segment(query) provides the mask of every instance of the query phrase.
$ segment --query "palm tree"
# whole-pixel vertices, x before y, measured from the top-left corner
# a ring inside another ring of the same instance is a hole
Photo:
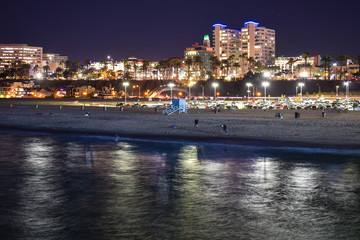
[[[326,80],[326,75],[328,76],[328,80],[330,80],[330,73],[329,75],[330,70],[330,66],[333,59],[333,56],[329,55],[325,55],[327,56],[323,56],[321,59],[321,61],[325,64],[323,64],[325,72],[325,78]]]
[[[50,67],[48,65],[44,65],[46,66],[43,66],[43,69],[47,77],[48,73],[49,69],[50,71]]]
[[[144,80],[147,76],[147,72],[150,65],[150,61],[148,60],[144,60],[143,63],[142,67],[143,75]]]
[[[198,55],[197,55],[195,56],[194,57],[193,61],[196,67],[196,74],[194,75],[198,75],[199,80],[201,77],[201,72],[203,63],[200,56]],[[198,73],[200,74],[197,74]]]
[[[228,60],[227,73],[229,76],[229,68],[231,68],[233,64],[233,61],[235,57],[235,55],[230,55],[227,60]]]
[[[68,71],[72,66],[72,62],[68,60],[66,60],[65,65],[65,66],[67,69]]]
[[[89,64],[90,66],[91,62],[89,59],[85,59],[84,61],[84,65],[85,65],[88,70],[89,68]]]
[[[189,82],[190,74],[190,69],[193,64],[193,59],[189,57],[189,59],[188,57],[185,61],[185,65],[187,68],[187,79]]]
[[[59,76],[61,75],[64,70],[64,69],[61,68],[61,67],[57,67],[59,68],[56,68],[55,73],[56,71],[57,78],[59,81]]]
[[[247,60],[249,64],[249,70],[252,71],[253,71],[255,62],[256,62],[254,58],[253,57],[249,57],[248,59],[247,57]]]
[[[173,63],[176,73],[176,78],[179,79],[179,70],[181,69],[182,65],[182,63],[183,59],[181,58],[179,59],[175,59]]]
[[[303,52],[305,53],[302,53],[302,58],[304,58],[305,62],[305,70],[308,66],[308,65],[307,61],[310,56],[311,55],[307,52]]]
[[[81,72],[79,71],[83,68],[82,67],[81,63],[77,61],[77,62],[74,63],[75,67],[76,67],[78,72]]]
[[[34,73],[37,73],[39,69],[39,65],[36,64],[33,68]]]
[[[217,78],[218,71],[217,70],[220,65],[220,61],[218,60],[217,56],[211,56],[209,59],[210,63],[210,67],[213,75],[214,74],[215,74],[215,78]]]
[[[265,67],[261,62],[256,61],[254,64],[255,73],[256,72],[261,73],[262,71]]]
[[[247,55],[248,57],[247,53],[242,53],[244,54],[240,54],[239,56],[241,60],[241,70],[242,74],[244,74],[245,66],[245,62],[247,59]]]
[[[138,61],[139,60],[135,59],[133,60],[132,60],[134,71],[134,77],[136,80],[136,75],[138,67]]]
[[[336,60],[341,64],[341,68],[340,81],[342,76],[345,72],[347,72],[347,62],[349,60],[353,58],[348,54],[342,54],[338,56]],[[344,64],[346,67],[346,71],[344,71],[343,72],[343,68]]]
[[[238,75],[238,71],[237,70],[240,66],[241,65],[237,62],[236,61],[233,65],[233,66],[235,69],[235,75]]]
[[[295,62],[294,58],[290,58],[287,64],[290,65],[291,73],[292,75],[293,73],[293,66]]]
[[[31,68],[31,65],[29,64],[22,64],[20,68],[18,69],[18,73],[20,77],[25,78],[29,78],[29,72]]]

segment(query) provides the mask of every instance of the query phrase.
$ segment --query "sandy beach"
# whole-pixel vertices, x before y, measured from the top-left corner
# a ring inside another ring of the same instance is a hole
[[[322,117],[321,110],[223,110],[216,114],[208,109],[190,109],[187,114],[162,115],[162,109],[159,108],[157,112],[152,108],[125,108],[123,112],[116,107],[108,107],[105,112],[103,107],[86,106],[83,110],[80,106],[64,106],[60,107],[56,105],[26,105],[15,101],[11,108],[8,101],[1,101],[0,106],[0,129],[12,129],[31,130],[70,133],[100,134],[112,136],[128,137],[182,139],[189,139],[203,141],[241,142],[251,144],[257,141],[264,141],[270,144],[283,144],[299,146],[304,144],[308,146],[313,144],[319,146],[356,147],[360,146],[360,112],[350,111],[327,111],[326,117]],[[283,119],[275,119],[276,112],[282,113]],[[195,118],[199,120],[198,128],[193,127]],[[295,112],[300,112],[301,118],[294,118]],[[227,124],[228,132],[224,133],[222,126]]]

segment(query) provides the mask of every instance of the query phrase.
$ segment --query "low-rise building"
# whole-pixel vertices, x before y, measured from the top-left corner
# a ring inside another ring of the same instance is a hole
[[[214,52],[212,48],[210,47],[210,43],[209,36],[205,34],[203,42],[203,45],[199,45],[198,43],[194,44],[192,47],[188,48],[184,51],[185,61],[190,58],[193,60],[193,63],[190,70],[194,77],[203,79],[206,77],[206,73],[210,71],[211,71],[210,61],[210,57],[214,56]],[[200,57],[200,62],[196,63],[196,56]]]
[[[65,64],[68,59],[68,56],[61,56],[60,54],[54,53],[44,53],[43,56],[43,66],[48,66],[50,67],[49,71],[52,72],[56,70],[59,67],[64,69],[65,68]]]

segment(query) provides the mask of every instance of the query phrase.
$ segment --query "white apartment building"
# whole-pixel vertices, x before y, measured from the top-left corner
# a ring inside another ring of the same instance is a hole
[[[241,44],[240,39],[241,39],[240,35],[240,31],[232,29],[226,29],[227,25],[224,25],[219,23],[212,26],[214,27],[213,34],[213,44],[214,48],[215,56],[217,56],[220,61],[223,60],[227,59],[231,56],[234,55],[236,60],[238,60],[240,51],[241,50],[240,45]]]
[[[265,65],[273,65],[275,62],[275,30],[259,26],[259,23],[251,21],[245,23],[243,28],[241,28],[241,50],[242,54],[247,54],[248,57],[253,57],[257,61]]]
[[[24,63],[29,64],[32,66],[38,65],[42,69],[43,48],[41,47],[28,46],[27,44],[0,44],[0,72],[4,70],[6,66],[10,67],[13,66],[18,63]]]
[[[232,29],[227,29],[226,25],[218,23],[213,25],[214,28],[213,33],[213,43],[215,54],[220,60],[226,59],[233,54],[235,57],[233,61],[241,63],[242,74],[248,71],[247,61],[243,61],[240,56],[241,55],[247,58],[251,57],[255,60],[265,65],[273,65],[275,62],[275,30],[259,26],[258,22],[249,21],[244,23],[244,27],[238,30]]]

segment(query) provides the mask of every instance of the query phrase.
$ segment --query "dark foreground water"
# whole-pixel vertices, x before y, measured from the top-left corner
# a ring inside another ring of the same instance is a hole
[[[115,142],[110,138],[6,132],[0,132],[0,239],[7,239],[360,239],[360,153],[356,151],[322,151],[306,149],[289,149],[176,142],[127,140]]]

